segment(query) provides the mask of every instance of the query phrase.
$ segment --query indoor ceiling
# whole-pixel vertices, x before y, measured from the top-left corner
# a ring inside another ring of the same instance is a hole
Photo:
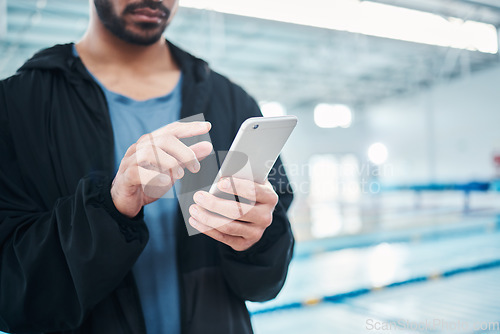
[[[410,94],[436,84],[446,82],[500,64],[500,55],[406,42],[363,35],[219,13],[200,9],[181,8],[171,27],[167,28],[167,37],[175,43],[208,61],[213,68],[240,84],[260,101],[279,101],[291,112],[312,110],[316,104],[321,102],[338,103],[360,108],[383,99],[403,94]],[[0,41],[0,79],[8,76],[37,50],[54,44],[78,40],[84,32],[88,21],[88,0],[7,0],[7,33]],[[489,23],[500,27],[500,2],[496,0],[378,0],[378,2],[431,12],[436,14]]]

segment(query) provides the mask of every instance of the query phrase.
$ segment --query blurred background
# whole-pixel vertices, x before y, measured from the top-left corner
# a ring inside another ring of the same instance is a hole
[[[209,62],[212,67],[242,86],[258,101],[265,115],[297,115],[299,122],[282,155],[297,197],[289,213],[297,242],[287,281],[281,294],[273,302],[249,304],[256,333],[411,333],[500,333],[500,56],[499,52],[500,0],[304,0],[180,0],[181,8],[165,35],[174,43]],[[56,44],[80,40],[88,22],[88,0],[0,0],[0,78],[9,77],[37,50]]]

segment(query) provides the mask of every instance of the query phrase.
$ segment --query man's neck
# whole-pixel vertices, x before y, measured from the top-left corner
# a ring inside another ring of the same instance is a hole
[[[118,68],[122,67],[145,74],[150,72],[167,71],[177,71],[178,69],[166,44],[165,39],[161,38],[155,43],[151,45],[145,46],[128,43],[118,38],[106,29],[102,24],[91,26],[81,41],[76,44],[76,48],[81,56],[90,63],[98,63],[103,66],[109,65],[114,68]]]
[[[86,67],[100,83],[110,90],[137,100],[144,100],[164,95],[172,91],[179,79],[181,74],[180,70],[174,60],[164,38],[151,45],[147,46],[134,45],[123,41],[113,35],[101,25],[92,25],[83,38],[76,46],[79,56]]]

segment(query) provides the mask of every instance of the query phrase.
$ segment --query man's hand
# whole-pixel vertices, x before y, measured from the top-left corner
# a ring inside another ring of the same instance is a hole
[[[196,229],[212,238],[228,245],[237,251],[246,250],[260,240],[265,230],[272,222],[274,209],[278,202],[278,196],[268,181],[264,184],[258,184],[248,180],[232,178],[224,178],[218,184],[218,190],[249,200],[249,204],[219,198],[207,192],[201,191],[195,193],[194,198],[196,204],[191,205],[189,223]]]
[[[208,142],[201,142],[188,147],[178,139],[205,134],[211,129],[211,124],[207,122],[193,122],[187,123],[175,122],[143,136],[129,148],[121,162],[111,188],[111,195],[115,206],[121,213],[130,218],[135,217],[140,211],[143,206],[153,202],[160,198],[173,186],[174,182],[184,176],[184,167],[196,174],[200,169],[200,161],[211,153],[212,145]]]

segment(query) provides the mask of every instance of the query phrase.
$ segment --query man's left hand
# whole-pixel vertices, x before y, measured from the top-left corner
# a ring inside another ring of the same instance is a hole
[[[197,192],[194,196],[195,203],[189,209],[191,216],[188,221],[195,229],[231,247],[237,251],[243,251],[249,248],[260,240],[265,230],[272,222],[274,209],[278,202],[278,196],[268,181],[264,184],[259,184],[248,180],[233,178],[223,178],[217,185],[219,190],[246,199],[245,203],[220,198],[204,191]]]

